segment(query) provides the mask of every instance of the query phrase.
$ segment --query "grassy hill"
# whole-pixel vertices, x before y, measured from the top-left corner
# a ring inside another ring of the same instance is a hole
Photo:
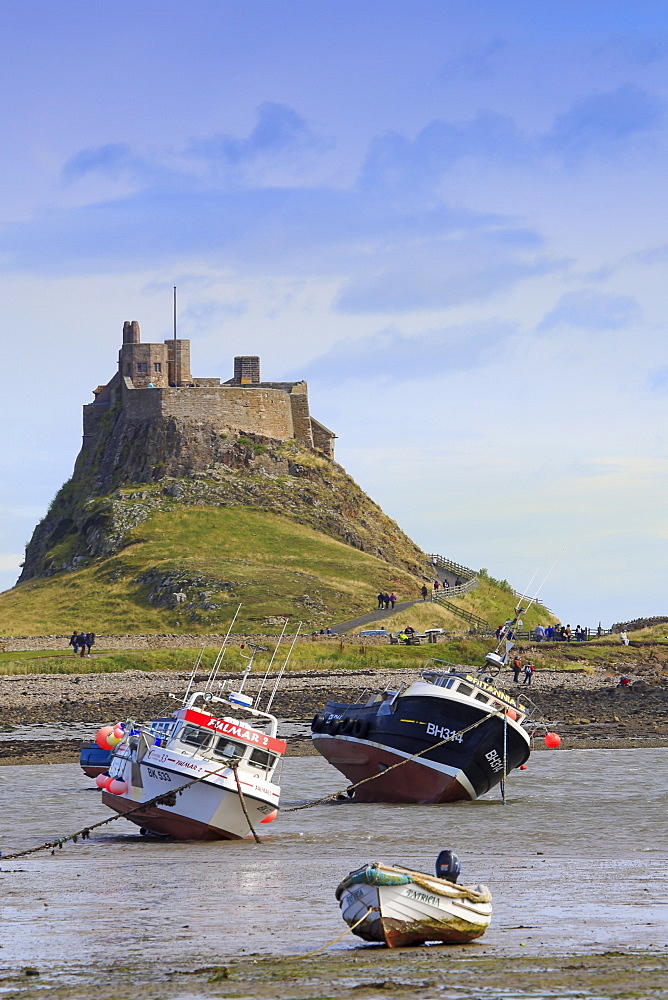
[[[184,632],[201,633],[225,631],[240,602],[242,606],[234,631],[278,633],[283,615],[311,630],[351,618],[375,609],[378,590],[396,593],[400,602],[418,598],[423,579],[311,528],[274,513],[243,507],[190,507],[174,504],[168,511],[158,511],[129,531],[123,550],[82,569],[43,578],[33,578],[0,595],[0,635],[65,634],[76,628],[110,634]],[[510,615],[514,602],[514,596],[483,580],[477,589],[455,602],[494,622]],[[460,632],[468,626],[441,607],[428,602],[411,610],[411,623],[420,629],[436,623]],[[546,619],[544,609],[531,609],[527,624]],[[406,615],[396,614],[396,629],[407,623]],[[183,603],[177,603],[176,594],[186,594]]]
[[[155,513],[129,532],[123,550],[80,570],[27,581],[0,595],[1,635],[66,633],[76,628],[110,633],[215,632],[226,627],[240,602],[243,606],[234,631],[280,631],[276,617],[286,615],[312,629],[361,614],[375,607],[377,590],[395,591],[401,600],[416,599],[422,581],[404,570],[282,516],[244,507],[229,508],[173,506],[171,510]],[[175,593],[186,593],[185,603],[176,603]]]

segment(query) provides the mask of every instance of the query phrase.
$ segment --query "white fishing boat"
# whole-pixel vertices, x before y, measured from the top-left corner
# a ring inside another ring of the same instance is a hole
[[[196,691],[168,723],[162,720],[134,730],[118,745],[109,769],[109,782],[102,792],[102,803],[121,813],[144,830],[181,839],[242,839],[258,824],[271,822],[278,815],[280,788],[276,774],[287,744],[276,737],[277,721],[274,716],[238,702],[232,693],[227,699]],[[240,718],[240,710],[251,715],[253,722]],[[215,715],[209,710],[220,705],[225,707]],[[162,800],[140,808],[158,797]]]
[[[212,690],[223,653],[222,648],[203,689],[190,694],[196,671],[196,663],[182,705],[171,717],[158,719],[139,727],[132,721],[99,731],[97,743],[116,747],[107,774],[96,777],[105,804],[147,832],[186,840],[239,839],[254,835],[255,825],[272,822],[278,814],[280,795],[280,768],[287,744],[277,736],[278,720],[268,711],[290,654],[284,662],[264,711],[257,706],[273,660],[273,656],[255,699],[242,692],[256,652],[264,648],[247,642],[252,651],[238,691],[213,695]]]
[[[410,946],[429,942],[466,943],[480,937],[488,927],[492,916],[492,894],[485,885],[463,886],[448,878],[436,877],[401,867],[374,862],[352,872],[341,882],[336,891],[343,918],[356,935],[367,941],[383,943],[392,948]]]

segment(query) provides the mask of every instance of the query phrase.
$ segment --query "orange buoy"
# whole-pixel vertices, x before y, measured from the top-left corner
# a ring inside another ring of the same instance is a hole
[[[553,732],[547,732],[545,736],[544,741],[546,747],[554,749],[559,747],[561,743],[561,739],[559,735]]]
[[[506,714],[510,719],[515,720],[517,719],[517,713],[513,708],[509,708],[506,710]]]
[[[95,783],[97,787],[101,789],[105,787],[109,778],[109,774],[98,774],[95,779]]]
[[[121,740],[125,737],[125,730],[123,724],[119,724],[114,727],[113,732],[114,736]]]
[[[108,735],[113,734],[113,727],[109,726],[106,726],[99,729],[96,735],[95,740],[96,744],[107,751],[109,747],[107,740]]]
[[[527,765],[525,764],[521,764],[519,767],[520,770],[525,770],[527,769]]]

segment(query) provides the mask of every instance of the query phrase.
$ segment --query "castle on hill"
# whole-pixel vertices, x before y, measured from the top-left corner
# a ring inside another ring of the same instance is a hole
[[[335,434],[310,415],[307,382],[262,382],[260,376],[260,359],[256,356],[239,356],[234,358],[234,375],[222,384],[220,379],[193,377],[190,370],[190,340],[171,338],[161,343],[141,343],[139,323],[126,321],[123,327],[123,341],[119,352],[118,371],[108,383],[94,390],[95,401],[83,407],[84,447],[96,439],[101,420],[112,407],[121,406],[126,421],[138,424],[164,417],[170,417],[204,422],[220,433],[229,431],[260,436],[281,441],[293,440],[318,450],[333,459]]]

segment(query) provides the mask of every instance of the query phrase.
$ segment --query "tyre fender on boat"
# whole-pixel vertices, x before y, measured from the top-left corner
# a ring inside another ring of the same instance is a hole
[[[341,728],[341,720],[337,719],[332,719],[328,724],[328,728],[330,735],[337,735]]]
[[[326,725],[326,716],[322,713],[316,713],[312,720],[311,726],[312,732],[320,733],[325,729]]]
[[[351,731],[351,735],[358,738],[362,738],[366,736],[368,732],[369,726],[368,720],[356,719],[352,722]]]
[[[341,720],[339,728],[339,733],[346,734],[350,733],[353,726],[353,720],[349,718],[345,718]]]

